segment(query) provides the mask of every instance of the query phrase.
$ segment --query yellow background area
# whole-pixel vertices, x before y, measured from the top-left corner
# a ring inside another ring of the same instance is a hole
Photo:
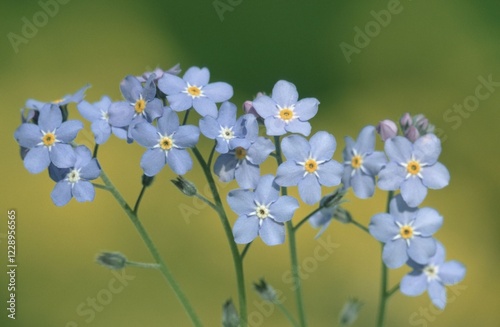
[[[397,120],[404,112],[423,113],[441,130],[443,149],[440,160],[451,171],[450,185],[440,191],[430,191],[423,205],[436,208],[444,217],[444,225],[435,236],[446,246],[447,259],[462,261],[468,269],[464,282],[448,290],[449,303],[443,313],[433,308],[427,294],[412,299],[397,292],[388,303],[386,326],[499,326],[498,294],[499,203],[498,142],[500,87],[482,88],[481,99],[474,103],[480,77],[500,83],[499,6],[497,1],[321,1],[118,1],[11,1],[0,9],[0,91],[2,102],[1,137],[0,276],[0,326],[44,327],[107,326],[190,326],[188,318],[158,271],[126,268],[127,280],[120,282],[116,275],[93,262],[99,251],[121,251],[131,260],[148,262],[152,259],[132,225],[109,193],[99,189],[92,203],[78,203],[73,199],[66,207],[56,207],[49,198],[54,184],[45,172],[33,176],[23,166],[13,134],[20,123],[20,110],[28,98],[51,102],[91,82],[86,98],[91,103],[108,94],[113,100],[122,100],[118,85],[127,74],[138,75],[157,66],[167,68],[180,63],[184,71],[191,66],[209,67],[212,81],[226,81],[234,87],[237,107],[260,91],[270,92],[276,81],[284,79],[296,84],[300,97],[316,97],[321,102],[317,116],[312,119],[313,133],[324,129],[336,136],[338,148],[333,158],[340,161],[345,135],[356,137],[363,126],[376,124],[383,119]],[[230,297],[237,301],[236,283],[230,252],[219,219],[210,209],[178,192],[169,181],[176,176],[165,168],[146,192],[139,215],[206,327],[220,325],[222,304]],[[303,292],[309,326],[336,326],[338,313],[347,298],[356,297],[364,303],[356,326],[375,326],[380,274],[380,247],[374,238],[353,226],[333,222],[320,241],[313,239],[317,231],[305,224],[298,233],[299,259],[303,273]],[[258,239],[244,259],[249,309],[255,326],[289,326],[279,310],[264,305],[251,287],[262,276],[279,291],[286,307],[295,315],[295,303],[289,279],[289,257],[287,244],[268,248]],[[112,138],[99,149],[99,163],[131,205],[141,190],[139,161],[145,148]],[[15,209],[17,220],[17,320],[7,319],[6,250],[7,210]],[[374,198],[362,201],[349,192],[346,207],[358,221],[367,226],[372,215],[384,211],[386,192],[377,189]],[[206,195],[207,185],[197,164],[186,176]],[[316,256],[321,242],[335,243],[335,249],[323,261]],[[80,134],[77,141],[93,147],[88,121]],[[390,270],[390,286],[395,285],[409,269]],[[316,207],[303,204],[293,217],[295,223]],[[204,139],[199,147],[206,157],[212,143]],[[70,108],[70,119],[82,119],[73,103]],[[346,59],[341,44],[357,49]],[[276,168],[270,159],[263,170],[271,174]],[[237,184],[220,185],[223,196]],[[355,36],[367,28],[369,36]],[[189,208],[190,215],[181,215],[181,209]],[[192,115],[189,122],[196,124],[199,117]],[[36,23],[34,31],[24,26]],[[229,210],[232,224],[236,216]],[[472,111],[461,108],[465,102]]]

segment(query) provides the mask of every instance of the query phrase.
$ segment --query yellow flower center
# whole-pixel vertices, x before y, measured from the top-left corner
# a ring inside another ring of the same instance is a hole
[[[64,101],[65,99],[66,98],[62,98],[52,101],[53,104],[58,104]]]
[[[247,151],[243,148],[241,147],[237,147],[235,150],[235,156],[238,160],[242,160],[242,159],[246,158]]]
[[[318,165],[316,161],[317,160],[312,159],[308,159],[304,164],[304,169],[309,173],[313,173],[318,169]]]
[[[281,119],[287,122],[293,119],[294,115],[294,113],[291,109],[287,108],[282,108],[279,113]]]
[[[412,175],[417,175],[419,174],[421,170],[421,166],[419,162],[414,160],[412,160],[408,162],[406,168],[408,173]]]
[[[51,146],[56,142],[56,138],[55,134],[49,132],[49,133],[44,134],[42,138],[42,141],[45,146]]]
[[[166,150],[170,150],[172,148],[173,144],[173,142],[171,138],[167,137],[163,137],[159,142],[161,149]]]
[[[413,236],[413,229],[411,226],[405,225],[400,228],[400,234],[403,239],[411,239]]]
[[[363,159],[360,155],[356,155],[352,157],[351,161],[351,165],[353,169],[357,169],[361,168],[361,167],[363,163]]]
[[[199,97],[201,94],[201,89],[199,87],[195,86],[189,86],[187,89],[187,93],[193,97]]]
[[[142,114],[146,107],[146,102],[141,96],[141,98],[137,100],[134,106],[134,108],[137,114]]]

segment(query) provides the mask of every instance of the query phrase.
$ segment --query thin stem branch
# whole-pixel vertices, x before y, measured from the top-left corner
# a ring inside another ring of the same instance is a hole
[[[247,327],[247,318],[246,295],[243,266],[243,262],[234,239],[231,226],[227,217],[216,185],[211,172],[210,168],[204,159],[197,147],[193,147],[192,150],[204,173],[214,198],[215,206],[215,210],[218,214],[227,238],[231,252],[233,260],[236,275],[238,290],[241,327]]]
[[[188,109],[185,114],[183,120],[182,125],[186,125],[191,109]]]
[[[297,327],[301,326],[300,325],[281,302],[277,302],[279,303],[275,303],[278,308],[285,316],[288,319],[292,326]]]
[[[94,147],[93,156],[91,157],[96,158],[98,153],[99,144],[96,143]]]
[[[137,215],[138,209],[145,191],[147,187],[148,186],[143,185],[139,195],[134,206],[134,207],[133,211],[135,215]]]
[[[198,198],[204,202],[212,208],[213,210],[218,211],[218,209],[215,204],[208,199],[204,196],[201,194],[197,192],[194,196]]]
[[[294,231],[296,231],[306,222],[315,214],[320,211],[323,207],[321,206],[314,210],[301,220],[298,224],[294,226]]]
[[[213,145],[215,146],[213,146],[208,159],[207,164],[209,168],[211,167],[213,158],[215,151],[216,144]]]
[[[389,298],[391,296],[400,289],[400,285],[399,283],[396,285],[390,290],[386,293],[386,297]]]
[[[160,269],[160,265],[156,263],[145,263],[139,262],[127,261],[126,264],[128,266],[141,268],[152,269]]]
[[[91,183],[93,186],[100,189],[109,190],[109,188],[107,186],[95,183]]]
[[[105,173],[104,170],[101,170],[101,178],[115,199],[125,212],[134,226],[147,247],[152,256],[159,266],[159,269],[176,296],[181,303],[192,322],[193,326],[200,327],[202,326],[201,322],[195,312],[191,305],[162,258],[160,254],[146,230],[137,216],[125,200],[114,186],[111,181]]]
[[[351,219],[351,223],[365,232],[369,233],[369,229],[365,226],[353,219]]]
[[[243,260],[246,254],[250,247],[253,242],[249,242],[251,243],[247,243],[244,248],[240,255],[242,260]]]

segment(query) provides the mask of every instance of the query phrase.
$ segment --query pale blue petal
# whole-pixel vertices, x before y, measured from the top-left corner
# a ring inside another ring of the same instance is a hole
[[[67,204],[71,199],[72,198],[71,185],[66,181],[59,181],[54,187],[54,188],[51,193],[51,198],[55,205],[58,206],[63,206]]]
[[[200,86],[204,86],[208,84],[210,78],[210,74],[208,68],[190,67],[185,73],[183,77],[183,79],[191,85],[194,85],[200,87]]]
[[[219,137],[217,137],[216,141],[216,145],[215,150],[219,153],[223,154],[228,153],[228,152],[230,148],[229,143],[225,140]],[[212,117],[210,116],[205,116],[208,117]],[[231,149],[233,149],[232,147]]]
[[[62,121],[62,114],[60,108],[56,105],[45,105],[40,112],[38,122],[40,129],[45,132],[53,131],[61,125]]]
[[[240,216],[236,221],[234,225],[232,230],[234,237],[235,242],[238,244],[247,244],[253,241],[257,236],[259,232],[259,225],[258,218],[254,216],[249,217],[247,216]]]
[[[83,127],[83,126],[82,122],[75,120],[68,120],[60,125],[60,126],[56,131],[56,138],[61,141],[65,143],[69,143],[73,141],[76,137],[78,133]]]
[[[319,183],[325,186],[330,187],[335,186],[340,184],[342,176],[344,170],[344,166],[334,160],[330,160],[319,165],[316,172],[318,175]]]
[[[17,129],[14,134],[15,139],[16,139],[20,146],[28,148],[34,148],[37,144],[41,142],[42,136],[43,136],[40,130],[39,126],[29,123],[22,123]]]
[[[193,99],[193,108],[203,117],[209,115],[213,117],[217,117],[217,107],[214,101],[206,97],[200,97]]]
[[[77,108],[81,115],[87,120],[91,122],[101,119],[102,115],[100,109],[95,106],[84,100],[79,103],[78,102]]]
[[[168,94],[167,99],[172,110],[177,111],[184,111],[191,108],[193,105],[193,100],[191,97],[184,93],[178,93],[176,94],[169,95]]]
[[[242,160],[239,165],[234,172],[234,176],[238,184],[242,188],[249,189],[253,189],[256,187],[260,177],[260,169],[258,165],[255,165],[246,160]]]
[[[111,134],[111,126],[104,120],[95,120],[91,125],[91,129],[95,137],[96,143],[98,144],[102,144],[106,142],[109,138]]]
[[[344,138],[345,144],[346,144],[342,154],[343,154],[343,160],[346,161],[351,162],[351,160],[353,156],[353,151],[355,144],[354,140],[351,137],[347,136]]]
[[[407,179],[401,184],[401,194],[406,203],[411,207],[416,207],[420,205],[423,201],[427,194],[427,189],[422,183],[421,179],[417,177],[412,176]]]
[[[401,136],[397,136],[390,139],[385,142],[385,151],[391,161],[394,161],[399,164],[408,162],[411,158],[412,152],[412,143],[406,138]]]
[[[379,178],[377,184],[378,187],[383,190],[395,190],[399,189],[402,183],[404,182],[406,173],[406,169],[394,162],[390,162],[379,172]]]
[[[68,144],[62,144],[60,143],[53,146],[49,152],[49,156],[52,163],[59,168],[68,168],[73,166],[76,160],[76,156],[74,151],[72,147]]]
[[[109,120],[110,125],[117,127],[123,127],[128,126],[134,117],[135,111],[129,103],[125,102],[116,102],[111,104],[108,112]]]
[[[219,135],[221,127],[219,123],[214,117],[210,116],[206,116],[201,119],[200,118],[199,124],[201,133],[208,138],[212,139],[216,139]]]
[[[368,227],[371,235],[381,242],[386,243],[391,241],[395,236],[399,234],[399,228],[394,222],[394,218],[390,215],[386,213],[380,213],[373,216]]]
[[[314,117],[316,114],[318,110],[319,101],[315,98],[304,98],[297,102],[295,106],[294,111],[298,116],[300,121],[306,121]]]
[[[88,180],[93,180],[99,177],[101,171],[98,163],[96,159],[94,158],[86,165],[80,170],[80,176],[85,179]]]
[[[146,106],[145,111],[144,111],[149,122],[151,122],[162,115],[163,111],[163,105],[161,100],[159,99],[153,99],[153,100],[147,103]]]
[[[407,250],[407,246],[404,240],[401,238],[396,240],[387,242],[384,246],[382,256],[383,260],[387,267],[394,269],[398,268],[404,265],[408,258]]]
[[[170,167],[175,173],[179,175],[183,175],[192,169],[193,163],[191,158],[189,154],[186,150],[173,148],[168,151],[167,162]]]
[[[26,155],[24,159],[24,165],[27,170],[31,173],[36,174],[41,172],[49,166],[50,162],[49,152],[47,148],[43,146],[39,147],[35,147],[29,150]]]
[[[259,231],[259,234],[263,242],[267,245],[271,246],[278,245],[284,243],[285,239],[285,228],[283,223],[279,223],[271,219],[267,218],[262,223],[262,225]]]
[[[297,185],[304,175],[304,167],[299,165],[292,161],[286,161],[279,166],[277,171],[276,182],[278,184],[285,187]]]
[[[311,157],[318,161],[330,160],[332,157],[336,148],[336,141],[333,135],[324,131],[320,131],[313,135],[309,140]]]
[[[415,222],[412,227],[420,233],[425,237],[433,235],[442,226],[443,222],[443,218],[436,210],[431,208],[426,207],[418,210],[416,214]]]
[[[432,281],[429,283],[428,292],[429,296],[433,304],[438,308],[442,310],[445,308],[447,300],[446,289],[442,284],[437,281]]]
[[[464,279],[466,273],[466,269],[464,265],[457,261],[449,261],[440,265],[438,275],[443,283],[446,285],[452,285],[456,284],[460,282]]]
[[[153,72],[148,78],[145,83],[143,88],[142,93],[143,98],[147,101],[150,101],[154,99],[156,95],[156,86],[154,82],[156,78],[156,76]],[[160,103],[161,103],[161,100],[157,99]]]
[[[158,148],[154,149],[149,149],[145,152],[141,158],[140,165],[144,172],[148,176],[153,176],[159,173],[166,164],[166,159],[165,152]]]
[[[299,208],[299,204],[297,200],[290,196],[281,196],[269,207],[270,213],[275,221],[280,222],[285,222],[291,220],[293,216],[295,211]]]
[[[263,162],[269,157],[270,153],[275,150],[275,146],[272,141],[268,139],[263,137],[259,137],[250,147],[247,152],[247,157],[250,162],[256,165],[259,165]]]
[[[179,119],[177,113],[173,111],[168,107],[164,107],[163,110],[163,115],[157,121],[157,128],[160,133],[165,136],[168,136],[174,133],[178,130],[179,126]]]
[[[439,189],[443,188],[448,185],[450,179],[450,175],[448,169],[442,164],[437,161],[434,165],[423,168],[422,173],[422,177],[423,177],[422,181],[425,186],[431,189]]]
[[[158,81],[158,87],[161,91],[167,95],[172,95],[180,93],[186,89],[187,85],[185,81],[181,78],[177,76],[169,74],[164,74]]]
[[[308,159],[311,149],[309,142],[303,137],[298,135],[293,135],[286,137],[282,140],[281,145],[282,151],[287,160],[292,160],[298,162],[304,162]]]
[[[140,97],[141,93],[143,90],[142,86],[140,82],[135,76],[129,75],[125,77],[125,78],[120,84],[120,89],[123,96],[127,101],[131,103],[135,103]]]
[[[415,156],[415,159],[418,159],[422,163],[429,165],[436,163],[441,152],[441,143],[438,137],[433,134],[427,134],[417,139],[413,145],[413,152]]]
[[[133,139],[137,141],[141,145],[148,148],[152,148],[159,143],[159,136],[155,127],[149,123],[143,122],[135,125],[131,132]]]
[[[193,125],[185,125],[180,127],[174,135],[174,144],[181,148],[190,148],[195,146],[198,142],[200,133],[199,128]]]
[[[233,95],[233,90],[232,86],[227,83],[223,82],[214,82],[216,83],[211,83],[202,88],[204,94],[213,101],[217,103],[223,102],[229,100]]]
[[[305,136],[309,135],[311,131],[311,124],[308,122],[304,122],[297,119],[292,121],[287,124],[285,124],[285,129],[287,132],[294,133],[299,133]]]
[[[313,174],[308,173],[304,178],[299,181],[298,186],[299,193],[302,200],[307,204],[312,205],[320,201],[321,197],[321,187],[316,176]]]
[[[375,147],[375,128],[372,126],[366,126],[360,132],[356,141],[355,148],[356,149],[358,153],[362,154],[371,153],[374,151]]]
[[[265,118],[276,115],[278,113],[278,109],[276,105],[276,102],[273,100],[268,96],[263,95],[256,98],[253,102],[253,106],[259,115],[265,119]]]
[[[93,186],[90,182],[86,181],[78,181],[80,182],[74,184],[73,189],[73,195],[78,202],[84,202],[93,201],[95,196],[95,191]]]
[[[233,211],[240,216],[245,215],[249,215],[255,211],[256,207],[254,200],[254,194],[252,191],[244,189],[237,189],[229,192],[227,196],[227,202]]]
[[[374,193],[375,187],[375,177],[371,176],[365,174],[358,170],[352,177],[351,181],[354,193],[359,198],[364,199],[372,197]]]
[[[297,103],[298,97],[298,93],[295,85],[289,82],[283,80],[279,80],[275,85],[272,92],[272,99],[278,104],[282,107],[288,107]]]
[[[259,181],[255,190],[255,201],[263,205],[267,205],[277,200],[279,196],[279,192],[280,188],[274,181],[274,176],[269,174],[261,177]]]
[[[399,223],[404,225],[408,224],[415,219],[418,208],[410,207],[408,205],[404,200],[400,194],[399,194],[393,198],[390,203],[390,214],[394,217],[395,221],[399,222]]]
[[[114,135],[121,139],[127,139],[127,130],[123,128],[117,127],[115,127],[111,126],[111,130]]]
[[[219,177],[220,181],[225,182],[229,182],[235,179],[235,169],[238,162],[233,152],[227,154],[223,154],[218,157],[215,162],[214,167],[214,173]]]
[[[268,116],[270,117],[265,118],[264,123],[266,127],[266,134],[272,136],[276,136],[283,135],[287,133],[285,129],[286,124],[283,120],[276,118],[272,116]]]
[[[76,154],[76,159],[74,164],[73,167],[78,169],[82,168],[88,164],[89,164],[92,159],[92,154],[89,149],[85,146],[82,145],[75,148],[74,147],[75,156]]]
[[[400,288],[402,293],[408,296],[418,296],[422,294],[426,291],[428,286],[427,279],[426,275],[420,271],[414,271],[404,276],[401,281]]]
[[[224,102],[220,107],[218,114],[217,121],[218,122],[220,126],[228,128],[234,126],[236,122],[236,117],[237,109],[236,105],[230,102]]]
[[[385,154],[381,152],[376,151],[378,152],[373,152],[365,156],[363,160],[363,167],[367,172],[369,174],[372,176],[376,176],[385,165],[386,165],[387,161]],[[402,171],[401,168],[400,171]]]
[[[430,259],[436,252],[437,247],[436,246],[436,242],[434,238],[428,237],[424,237],[414,236],[410,241],[410,246],[408,249],[408,255],[411,259],[417,263],[424,265],[428,263]]]

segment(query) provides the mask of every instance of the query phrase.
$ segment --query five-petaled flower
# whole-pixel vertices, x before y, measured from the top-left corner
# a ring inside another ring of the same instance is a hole
[[[61,98],[55,100],[50,102],[44,102],[32,99],[28,99],[26,102],[25,107],[29,109],[40,110],[44,105],[49,104],[53,104],[61,107],[66,105],[70,103],[78,103],[84,99],[86,90],[90,87],[90,84],[87,84],[74,93],[70,94],[67,94]]]
[[[228,84],[224,82],[209,83],[210,75],[208,68],[191,67],[184,73],[183,78],[170,74],[164,74],[162,78],[158,81],[158,88],[167,95],[167,99],[171,108],[175,111],[185,111],[192,107],[202,116],[209,115],[213,117],[217,117],[217,110],[216,103],[227,101],[233,96],[233,88]]]
[[[51,162],[58,168],[68,168],[73,166],[76,158],[73,148],[69,143],[74,140],[79,130],[83,128],[83,124],[79,121],[73,120],[62,122],[62,114],[60,108],[56,105],[46,104],[41,108],[38,120],[38,124],[28,123],[23,123],[15,132],[14,136],[21,147],[29,149],[24,158],[24,164],[27,170],[32,173],[39,173],[47,168]]]
[[[102,144],[107,141],[112,133],[121,139],[127,139],[127,131],[125,128],[112,126],[109,122],[109,115],[108,111],[112,103],[109,97],[103,96],[100,101],[91,104],[83,99],[77,106],[78,110],[83,117],[91,122],[91,129],[94,134],[95,138],[97,144]]]
[[[74,196],[78,202],[93,201],[95,194],[94,187],[90,181],[99,177],[100,173],[100,167],[96,159],[92,157],[90,150],[84,146],[79,146],[74,149],[76,156],[76,160],[73,167],[61,169],[51,165],[49,168],[49,172],[52,179],[57,182],[51,194],[51,197],[54,203],[58,206],[62,206],[68,203]]]
[[[429,260],[436,252],[436,241],[432,236],[442,225],[443,219],[435,209],[429,208],[410,208],[399,194],[391,200],[389,213],[381,213],[373,216],[369,225],[369,230],[371,235],[381,242],[385,243],[382,256],[384,262],[389,268],[394,269],[403,266],[409,258],[420,264],[427,264]]]
[[[340,184],[343,171],[343,166],[332,158],[336,145],[335,138],[331,134],[321,131],[313,135],[309,142],[303,137],[298,135],[292,135],[284,138],[281,143],[283,153],[287,160],[278,167],[276,182],[281,186],[291,186],[298,185],[299,193],[302,200],[308,204],[313,204],[321,200],[321,185],[331,187]]]
[[[266,175],[261,177],[254,191],[243,189],[239,189],[230,191],[227,197],[227,201],[232,210],[238,214],[238,218],[233,227],[233,232],[236,244],[246,244],[251,242],[259,235],[265,244],[270,245],[275,245],[284,243],[285,239],[285,232],[284,223],[292,219],[293,214],[299,206],[298,201],[290,196],[279,196],[279,187],[274,181],[274,175]]]
[[[167,163],[173,171],[178,175],[182,175],[192,169],[192,160],[188,153],[185,149],[195,146],[199,138],[199,131],[198,127],[191,125],[187,125],[179,126],[179,119],[176,113],[172,111],[169,107],[164,107],[163,114],[157,121],[157,127],[147,122],[142,122],[135,125],[131,132],[133,138],[140,144],[148,148],[142,157],[140,165],[146,176],[153,176],[160,172]]]
[[[368,198],[374,195],[375,183],[375,177],[387,162],[384,152],[374,151],[375,147],[375,128],[372,126],[366,126],[361,131],[356,141],[349,137],[345,137],[346,146],[343,152],[344,165],[345,167],[342,181],[347,189],[352,186],[355,195],[361,198]]]
[[[434,189],[440,189],[448,185],[450,177],[449,173],[446,167],[437,161],[441,151],[441,141],[433,134],[427,134],[422,136],[412,143],[404,137],[398,136],[390,139],[385,142],[385,151],[388,156],[390,161],[379,173],[378,186],[384,190],[395,190],[400,189],[402,197],[410,207],[416,207],[421,204],[427,194],[427,188]]]
[[[253,106],[257,112],[264,120],[268,136],[269,135],[277,136],[286,134],[287,132],[294,133],[300,133],[307,136],[311,133],[311,126],[308,120],[315,116],[318,110],[319,101],[314,98],[306,98],[298,101],[298,93],[294,84],[280,79],[274,86],[271,97],[264,95],[257,97],[253,102]]]
[[[420,295],[427,290],[432,303],[437,307],[442,310],[444,309],[447,301],[446,294],[446,290],[445,286],[457,284],[462,281],[465,276],[466,270],[465,266],[461,263],[457,261],[445,261],[445,249],[441,243],[437,241],[437,247],[436,254],[430,258],[427,264],[419,264],[410,259],[407,264],[414,270],[404,276],[400,285],[400,289],[403,294],[410,296],[416,296]]]
[[[242,116],[236,119],[236,114],[237,108],[233,103],[225,102],[220,107],[217,118],[210,116],[206,116],[201,119],[199,123],[201,133],[208,138],[217,140],[215,151],[223,154],[240,147],[246,149],[248,149],[253,142],[255,142],[258,136],[258,124],[255,116],[248,114]]]

